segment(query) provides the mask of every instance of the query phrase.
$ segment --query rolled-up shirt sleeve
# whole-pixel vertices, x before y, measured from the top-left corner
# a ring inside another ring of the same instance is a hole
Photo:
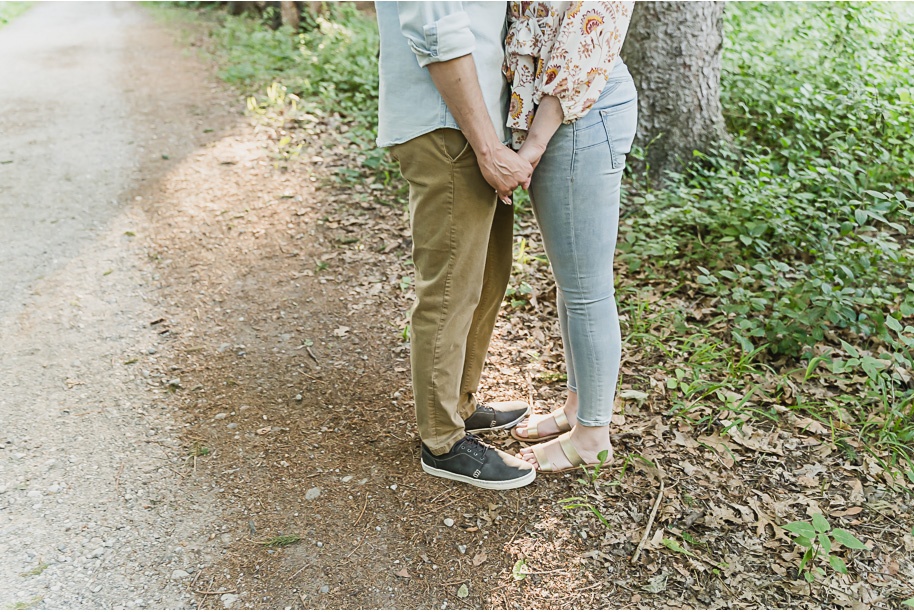
[[[420,67],[424,67],[431,63],[448,61],[470,54],[475,50],[476,42],[470,26],[470,18],[464,9],[463,2],[405,2],[401,1],[397,3],[401,32],[407,39],[410,47],[415,54]]]

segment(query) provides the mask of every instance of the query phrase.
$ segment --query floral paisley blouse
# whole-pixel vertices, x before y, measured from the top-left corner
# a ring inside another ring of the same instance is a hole
[[[532,124],[535,107],[546,94],[558,97],[564,112],[564,123],[570,123],[587,114],[601,93],[622,47],[632,12],[634,1],[555,2],[541,1],[511,1],[509,11],[504,74],[513,87],[507,126],[512,128],[514,147],[519,148]]]

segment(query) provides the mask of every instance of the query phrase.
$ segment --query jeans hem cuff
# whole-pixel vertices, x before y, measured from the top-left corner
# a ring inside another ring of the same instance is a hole
[[[585,427],[600,427],[607,426],[611,424],[611,419],[604,421],[587,421],[580,419],[580,412],[577,419],[577,423]]]

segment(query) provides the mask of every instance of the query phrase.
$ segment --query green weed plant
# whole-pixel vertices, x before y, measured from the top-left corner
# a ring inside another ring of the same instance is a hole
[[[842,574],[848,573],[845,561],[839,556],[832,554],[833,546],[833,541],[838,543],[849,549],[869,549],[866,545],[849,532],[839,528],[832,528],[826,518],[821,513],[814,513],[812,517],[812,523],[803,521],[791,522],[781,528],[795,535],[794,543],[805,551],[798,571],[808,583],[825,576],[824,568],[816,566],[817,561],[824,559],[836,571]]]

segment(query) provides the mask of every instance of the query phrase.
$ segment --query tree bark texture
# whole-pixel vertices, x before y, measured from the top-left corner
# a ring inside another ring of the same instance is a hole
[[[280,2],[281,8],[281,16],[283,25],[287,25],[297,32],[300,26],[301,6],[300,2],[284,0]]]
[[[651,178],[659,181],[667,170],[680,170],[693,159],[693,150],[707,151],[710,145],[727,140],[720,100],[720,82],[724,2],[701,1],[691,2],[636,2],[631,24],[621,53],[632,74],[639,94],[639,117],[636,144],[647,148],[646,158]],[[636,165],[640,163],[630,156],[629,160]]]

